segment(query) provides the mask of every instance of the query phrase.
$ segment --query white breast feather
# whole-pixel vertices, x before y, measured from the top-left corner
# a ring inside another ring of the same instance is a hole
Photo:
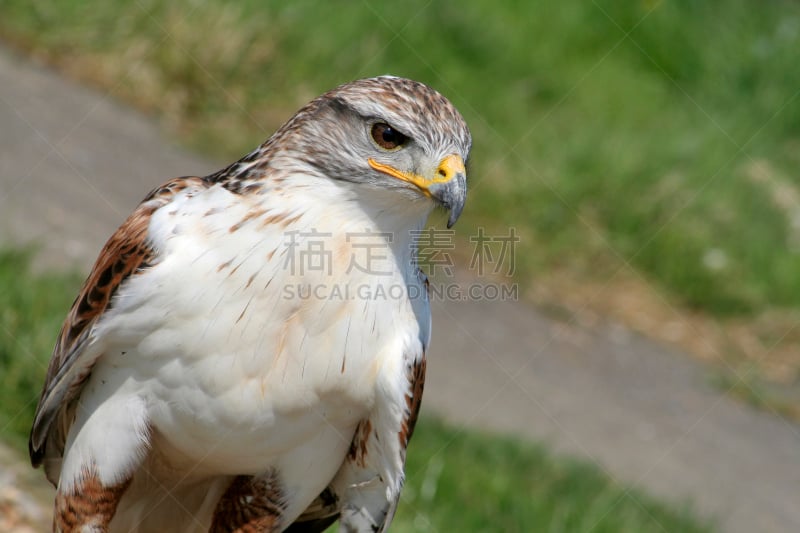
[[[313,182],[317,194],[305,190],[290,200],[279,192],[241,197],[219,187],[182,193],[151,217],[150,239],[162,258],[144,274],[130,278],[119,290],[112,309],[95,330],[105,354],[92,376],[93,393],[85,400],[98,406],[108,397],[134,395],[145,398],[151,425],[184,460],[210,469],[239,473],[280,466],[289,480],[309,478],[308,457],[330,458],[327,464],[314,463],[320,491],[336,471],[350,443],[355,426],[376,404],[395,428],[403,407],[387,399],[402,397],[407,386],[404,361],[420,359],[430,333],[430,313],[427,300],[390,299],[391,290],[384,290],[387,299],[324,300],[291,298],[286,288],[305,285],[368,287],[373,295],[378,285],[400,287],[415,285],[415,294],[426,293],[411,259],[410,229],[417,229],[427,214],[427,202],[416,212],[406,204],[401,211],[388,204],[376,212],[366,212],[345,185]],[[331,252],[331,273],[287,268],[287,231],[333,233],[323,241]],[[355,252],[344,236],[347,232],[383,231],[404,228],[385,250],[386,259],[372,265],[375,270],[392,272],[386,276],[347,270]],[[393,493],[400,490],[403,463],[397,454],[385,457],[380,471]],[[103,391],[99,378],[112,373],[123,378],[114,391]],[[78,475],[64,466],[69,478]],[[279,221],[294,219],[286,228]],[[272,215],[281,220],[263,223]],[[303,510],[290,509],[286,516]]]

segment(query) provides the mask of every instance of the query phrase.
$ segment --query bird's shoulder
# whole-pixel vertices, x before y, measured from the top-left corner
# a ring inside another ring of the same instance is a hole
[[[82,381],[88,378],[93,361],[81,361],[85,349],[92,339],[92,330],[108,311],[115,295],[126,280],[143,272],[159,260],[159,254],[149,238],[149,228],[154,213],[171,203],[177,195],[195,192],[208,188],[209,184],[202,178],[194,176],[186,176],[173,179],[152,190],[106,242],[71,307],[59,333],[48,368],[31,435],[30,448],[32,460],[36,465],[41,458],[42,448],[53,416],[70,394],[76,395]]]
[[[112,299],[121,285],[130,277],[141,274],[160,260],[161,250],[154,245],[150,233],[150,224],[155,213],[173,202],[178,195],[195,193],[208,188],[209,184],[199,177],[189,176],[173,179],[151,191],[108,240],[101,251],[70,310],[63,325],[54,350],[51,368],[61,366],[64,357],[74,350],[75,346],[112,305]]]

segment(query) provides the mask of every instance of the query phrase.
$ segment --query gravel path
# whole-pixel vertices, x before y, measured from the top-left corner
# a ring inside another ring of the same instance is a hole
[[[586,328],[553,321],[529,306],[514,302],[439,301],[434,304],[434,334],[424,408],[460,425],[512,433],[549,443],[555,450],[596,461],[618,482],[638,486],[668,501],[691,504],[703,515],[715,518],[724,532],[800,532],[800,427],[722,396],[708,384],[709,371],[696,361],[612,324]],[[0,242],[38,242],[43,245],[40,268],[76,266],[85,270],[108,235],[151,187],[175,175],[202,174],[221,167],[167,143],[152,123],[135,112],[117,104],[108,95],[77,86],[0,48]],[[8,454],[0,454],[0,481],[20,470]],[[43,479],[31,487],[34,495],[42,495]]]

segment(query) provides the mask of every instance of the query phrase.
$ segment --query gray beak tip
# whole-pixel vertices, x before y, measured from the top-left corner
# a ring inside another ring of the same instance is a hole
[[[445,183],[437,184],[430,189],[432,196],[439,200],[443,206],[449,210],[450,212],[447,224],[448,229],[454,225],[462,213],[466,199],[467,188],[466,183],[466,176],[462,173],[458,173],[454,178]]]
[[[460,216],[462,210],[462,206],[459,206],[459,209],[451,208],[449,216],[447,223],[447,228],[449,229],[453,227]]]

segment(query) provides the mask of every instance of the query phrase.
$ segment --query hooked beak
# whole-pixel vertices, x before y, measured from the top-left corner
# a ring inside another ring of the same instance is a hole
[[[465,204],[467,188],[466,183],[466,172],[463,159],[457,154],[451,154],[444,158],[434,172],[433,176],[427,177],[408,172],[401,171],[391,166],[380,163],[371,158],[367,161],[371,167],[381,172],[391,176],[416,185],[426,196],[438,200],[440,204],[450,211],[447,227],[451,228],[459,217]]]

